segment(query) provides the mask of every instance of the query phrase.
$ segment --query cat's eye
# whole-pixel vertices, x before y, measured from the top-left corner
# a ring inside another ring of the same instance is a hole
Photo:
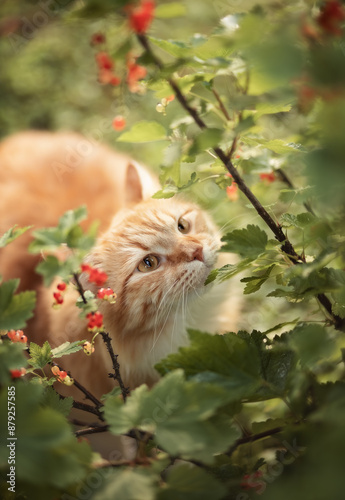
[[[189,232],[190,230],[191,225],[190,225],[189,221],[188,221],[182,217],[180,217],[180,219],[178,221],[178,229],[181,233],[185,234]]]
[[[140,263],[137,269],[141,272],[146,273],[155,270],[159,265],[159,258],[154,255],[147,255]]]

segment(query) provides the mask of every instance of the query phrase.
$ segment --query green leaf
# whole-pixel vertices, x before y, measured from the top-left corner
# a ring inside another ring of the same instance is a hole
[[[55,277],[61,275],[61,271],[62,265],[56,256],[51,255],[47,255],[43,261],[39,263],[37,267],[36,266],[36,271],[43,276],[44,284],[47,288],[51,284]]]
[[[303,325],[299,325],[289,333],[289,345],[298,353],[302,366],[312,369],[319,363],[325,360],[335,352],[336,346],[335,342],[329,335],[327,331],[323,326],[316,324],[307,324]]]
[[[227,402],[227,392],[222,388],[184,380],[183,372],[178,370],[163,377],[150,391],[145,385],[133,390],[125,405],[117,398],[107,397],[104,409],[106,421],[110,424],[110,430],[116,434],[126,432],[133,427],[154,433],[158,444],[166,451],[174,456],[179,455],[185,458],[194,458],[210,463],[213,459],[213,453],[224,451],[236,440],[240,433],[230,425],[228,418],[216,416],[216,410]]]
[[[153,121],[141,121],[134,124],[131,129],[127,131],[120,135],[117,139],[118,142],[132,142],[141,143],[165,140],[167,139],[167,134],[166,130],[160,123]]]
[[[282,139],[277,139],[266,141],[268,140],[255,139],[247,137],[242,137],[243,142],[250,146],[255,146],[257,145],[270,150],[277,154],[284,155],[291,153],[299,153],[303,152],[300,144],[289,143],[285,143]]]
[[[218,269],[215,269],[211,271],[205,282],[205,286],[206,285],[216,280],[218,282],[222,282],[232,277],[241,272],[245,269],[249,267],[252,261],[251,259],[244,259],[236,264],[228,264]]]
[[[170,355],[159,363],[156,368],[162,375],[175,369],[182,367],[187,377],[193,377],[192,380],[209,384],[214,384],[225,389],[227,393],[227,402],[246,400],[255,401],[276,397],[282,394],[286,389],[287,378],[294,365],[294,353],[289,346],[278,342],[271,343],[267,337],[260,332],[253,331],[250,336],[247,332],[229,333],[222,335],[211,335],[198,331],[190,330],[191,345],[187,347],[180,348],[178,352]]]
[[[152,37],[149,37],[150,42],[156,46],[162,49],[171,55],[178,58],[184,58],[188,55],[188,51],[189,47],[185,43],[168,40],[160,39]],[[166,5],[162,5],[159,7],[169,7],[170,3]],[[173,91],[170,88],[170,93]],[[149,88],[152,88],[151,84]],[[168,94],[166,94],[165,98]]]
[[[19,284],[19,280],[11,280],[0,284],[0,329],[6,330],[15,329],[20,329],[26,326],[26,321],[33,316],[33,312],[36,302],[36,293],[32,291],[28,291],[13,295]]]
[[[32,227],[33,226],[28,226],[21,228],[17,228],[17,225],[14,225],[14,226],[4,233],[0,238],[0,248],[4,247],[26,232],[26,231]]]
[[[119,500],[156,500],[156,494],[157,484],[159,480],[159,475],[154,475],[152,471],[138,468],[135,469],[127,467],[129,468],[121,468],[113,470],[109,475],[108,473],[104,485],[92,495],[92,500],[118,499]]]
[[[9,370],[14,369],[18,369],[27,366],[27,360],[24,354],[25,347],[22,343],[2,342],[0,344],[0,386],[7,386],[10,382],[10,374]]]
[[[170,355],[157,364],[156,368],[162,375],[175,369],[182,367],[187,377],[197,376],[195,380],[207,383],[214,383],[225,387],[228,393],[228,402],[235,401],[248,396],[256,392],[261,383],[260,376],[260,361],[256,348],[234,333],[229,333],[222,335],[212,335],[193,330],[189,330],[191,342],[190,346],[180,348],[178,352]]]
[[[32,383],[16,383],[16,431],[16,481],[25,481],[30,484],[37,485],[49,485],[59,489],[68,487],[72,485],[76,485],[85,478],[91,462],[91,449],[86,442],[78,442],[73,433],[70,425],[60,411],[41,405],[44,401],[44,388],[40,385]],[[0,435],[7,435],[7,411],[7,400],[8,396],[7,387],[0,394]],[[0,461],[2,465],[7,464],[8,454],[8,448],[4,446],[0,448]]]
[[[33,232],[35,239],[29,246],[29,251],[33,253],[50,252],[56,251],[62,244],[66,244],[69,248],[78,249],[87,252],[94,244],[96,233],[96,225],[93,224],[85,235],[79,225],[79,223],[87,217],[87,211],[85,205],[72,210],[67,211],[59,220],[57,227],[44,228]]]
[[[30,358],[28,361],[31,366],[35,369],[43,369],[46,365],[48,363],[52,360],[52,351],[49,342],[46,340],[42,347],[41,347],[33,342],[31,342],[29,347],[30,353]]]
[[[255,292],[259,290],[264,283],[266,282],[269,277],[271,272],[275,266],[275,264],[274,264],[270,266],[259,276],[253,276],[244,278],[239,281],[246,283],[247,283],[243,293],[246,294],[250,294]]]
[[[250,258],[253,260],[265,251],[268,240],[266,233],[256,225],[248,225],[246,228],[232,231],[231,233],[227,233],[221,240],[226,243],[222,248],[223,251],[235,252],[241,255],[241,256]]]
[[[67,234],[73,229],[81,222],[87,218],[87,209],[85,205],[83,205],[73,210],[69,210],[64,213],[59,220],[58,226],[64,234]]]
[[[187,11],[186,6],[181,2],[176,2],[170,2],[166,4],[161,4],[156,6],[155,11],[155,17],[157,18],[168,19],[176,17],[181,17],[186,15]]]
[[[175,184],[171,183],[167,183],[163,188],[163,189],[158,191],[152,195],[152,198],[157,199],[167,199],[171,198],[178,192],[178,188]]]
[[[79,340],[81,341],[76,341],[71,343],[68,341],[62,344],[56,348],[52,349],[51,352],[53,358],[57,358],[77,352],[82,349],[82,346],[85,342],[85,340]]]
[[[281,216],[281,221],[283,226],[293,226],[298,228],[303,229],[311,225],[315,224],[320,220],[309,212],[304,212],[306,213],[301,213],[296,216],[292,214],[286,213]]]
[[[170,198],[172,197],[176,194],[180,192],[184,191],[188,189],[193,185],[199,182],[200,179],[197,176],[196,172],[193,172],[190,179],[189,179],[187,183],[181,186],[177,186],[173,183],[171,182],[166,184],[163,188],[163,189],[155,193],[155,194],[151,197],[155,199]]]
[[[226,487],[210,474],[204,470],[198,467],[192,467],[188,464],[178,464],[169,470],[165,488],[160,491],[158,498],[162,500],[220,500],[226,495]]]
[[[332,310],[333,314],[337,315],[342,318],[345,318],[345,304],[341,304],[337,302],[335,302],[332,306]]]
[[[41,403],[42,406],[51,408],[61,413],[64,417],[68,417],[72,408],[73,402],[73,398],[69,397],[61,398],[59,394],[51,387],[47,387],[44,392]]]
[[[194,140],[193,144],[189,151],[189,155],[195,155],[208,149],[219,146],[219,144],[222,138],[224,131],[220,129],[214,128],[209,128],[202,131],[198,134]]]

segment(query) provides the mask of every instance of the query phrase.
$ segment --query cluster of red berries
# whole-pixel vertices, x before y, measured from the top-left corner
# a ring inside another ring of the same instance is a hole
[[[256,491],[256,493],[263,493],[262,489],[265,483],[264,483],[262,479],[261,479],[263,475],[262,471],[256,471],[251,474],[248,474],[244,475],[241,484],[241,488],[245,490],[249,490],[252,489]]]
[[[112,304],[116,302],[117,295],[112,289],[112,288],[107,287],[109,288],[100,288],[97,293],[97,298],[100,299],[107,301]]]
[[[58,381],[68,386],[71,386],[74,382],[74,380],[68,375],[66,371],[60,370],[59,367],[55,365],[51,369],[52,372]]]
[[[260,175],[260,179],[265,182],[270,183],[274,182],[276,180],[276,176],[274,172],[269,172],[271,173],[261,173]]]
[[[324,4],[318,17],[317,20],[318,25],[322,28],[323,32],[330,35],[341,36],[342,32],[341,24],[345,19],[345,10],[343,5],[339,1],[335,0],[330,0]]]
[[[88,324],[88,330],[92,332],[102,331],[104,327],[103,326],[103,315],[98,311],[94,312],[91,312],[87,314]]]
[[[101,84],[109,84],[114,86],[118,86],[121,82],[121,78],[115,74],[113,70],[114,68],[114,62],[106,52],[103,51],[99,52],[95,56],[99,71],[98,75],[98,79]]]
[[[81,271],[89,274],[89,279],[88,277],[89,282],[94,283],[98,286],[102,286],[107,281],[108,277],[106,273],[87,264],[82,264],[81,267]]]
[[[239,196],[237,183],[233,181],[231,185],[226,187],[226,193],[228,197],[231,201],[237,201]],[[232,175],[229,173],[227,173],[226,176],[232,178]]]
[[[20,378],[26,374],[26,369],[24,368],[19,368],[21,369],[16,369],[10,370],[10,372],[12,379]]]
[[[144,78],[147,73],[147,69],[143,66],[137,65],[136,60],[137,58],[128,53],[126,65],[127,69],[127,73],[126,82],[131,93],[136,93],[140,91],[140,87],[138,82]]]
[[[23,332],[22,330],[16,330],[18,331],[12,330],[10,330],[7,334],[7,335],[11,341],[15,343],[19,342],[25,344],[27,343],[27,337]]]
[[[141,0],[138,6],[130,5],[125,8],[128,18],[130,27],[135,33],[142,34],[146,32],[151,24],[154,18],[154,12],[155,6],[154,1],[150,0]]]
[[[65,292],[67,287],[66,283],[65,283],[62,282],[57,285],[57,292],[56,290],[53,294],[54,300],[53,307],[55,308],[59,308],[62,304],[64,300],[63,297],[64,292]]]
[[[84,353],[89,356],[95,351],[95,349],[94,344],[88,341],[84,343],[83,346]]]
[[[101,84],[109,84],[115,86],[121,85],[121,77],[114,73],[114,69],[115,65],[108,53],[104,51],[99,51],[95,57],[99,72],[98,73],[98,79]],[[128,53],[126,66],[127,72],[126,79],[126,83],[131,93],[136,93],[140,91],[140,87],[138,82],[146,76],[147,72],[146,68],[137,64],[135,59],[137,58]]]

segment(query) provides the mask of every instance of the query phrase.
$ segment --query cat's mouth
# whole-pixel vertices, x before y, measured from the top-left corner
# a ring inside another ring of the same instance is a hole
[[[214,261],[211,266],[210,264],[203,261],[194,261],[189,264],[180,277],[179,282],[180,288],[184,291],[191,292],[196,289],[200,289],[204,287],[205,281],[214,264]]]

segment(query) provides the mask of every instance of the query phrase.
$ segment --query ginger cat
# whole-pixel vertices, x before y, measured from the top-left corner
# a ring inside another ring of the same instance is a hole
[[[159,187],[158,182],[148,171],[126,156],[94,143],[77,134],[40,132],[22,132],[0,143],[0,234],[15,224],[21,226],[32,225],[36,228],[53,226],[66,210],[87,204],[89,216],[86,226],[95,220],[100,220],[100,235],[95,247],[86,260],[89,264],[106,272],[108,276],[107,286],[111,287],[119,297],[114,305],[100,300],[99,309],[103,313],[105,329],[111,335],[115,353],[119,355],[121,374],[125,384],[132,388],[142,383],[153,384],[159,377],[154,368],[155,363],[187,342],[186,327],[191,326],[207,331],[220,332],[234,329],[238,315],[239,299],[236,293],[224,298],[224,290],[230,287],[222,285],[220,293],[202,297],[206,289],[204,282],[211,269],[216,263],[220,242],[220,234],[208,214],[197,206],[179,199],[159,200],[149,198]],[[92,335],[87,330],[87,321],[79,318],[79,310],[75,304],[78,293],[71,286],[60,310],[52,310],[52,291],[43,288],[40,276],[33,271],[40,258],[27,253],[27,247],[31,237],[29,232],[0,251],[0,272],[4,280],[20,276],[22,289],[36,289],[39,295],[34,318],[29,323],[26,332],[30,341],[42,344],[46,339],[54,347],[68,340],[91,339]],[[82,351],[62,359],[62,366],[98,397],[112,389],[114,383],[107,375],[111,370],[110,358],[101,339],[97,338],[95,352],[88,358]],[[85,289],[96,290],[83,272],[81,281]],[[218,300],[222,296],[223,304]]]

